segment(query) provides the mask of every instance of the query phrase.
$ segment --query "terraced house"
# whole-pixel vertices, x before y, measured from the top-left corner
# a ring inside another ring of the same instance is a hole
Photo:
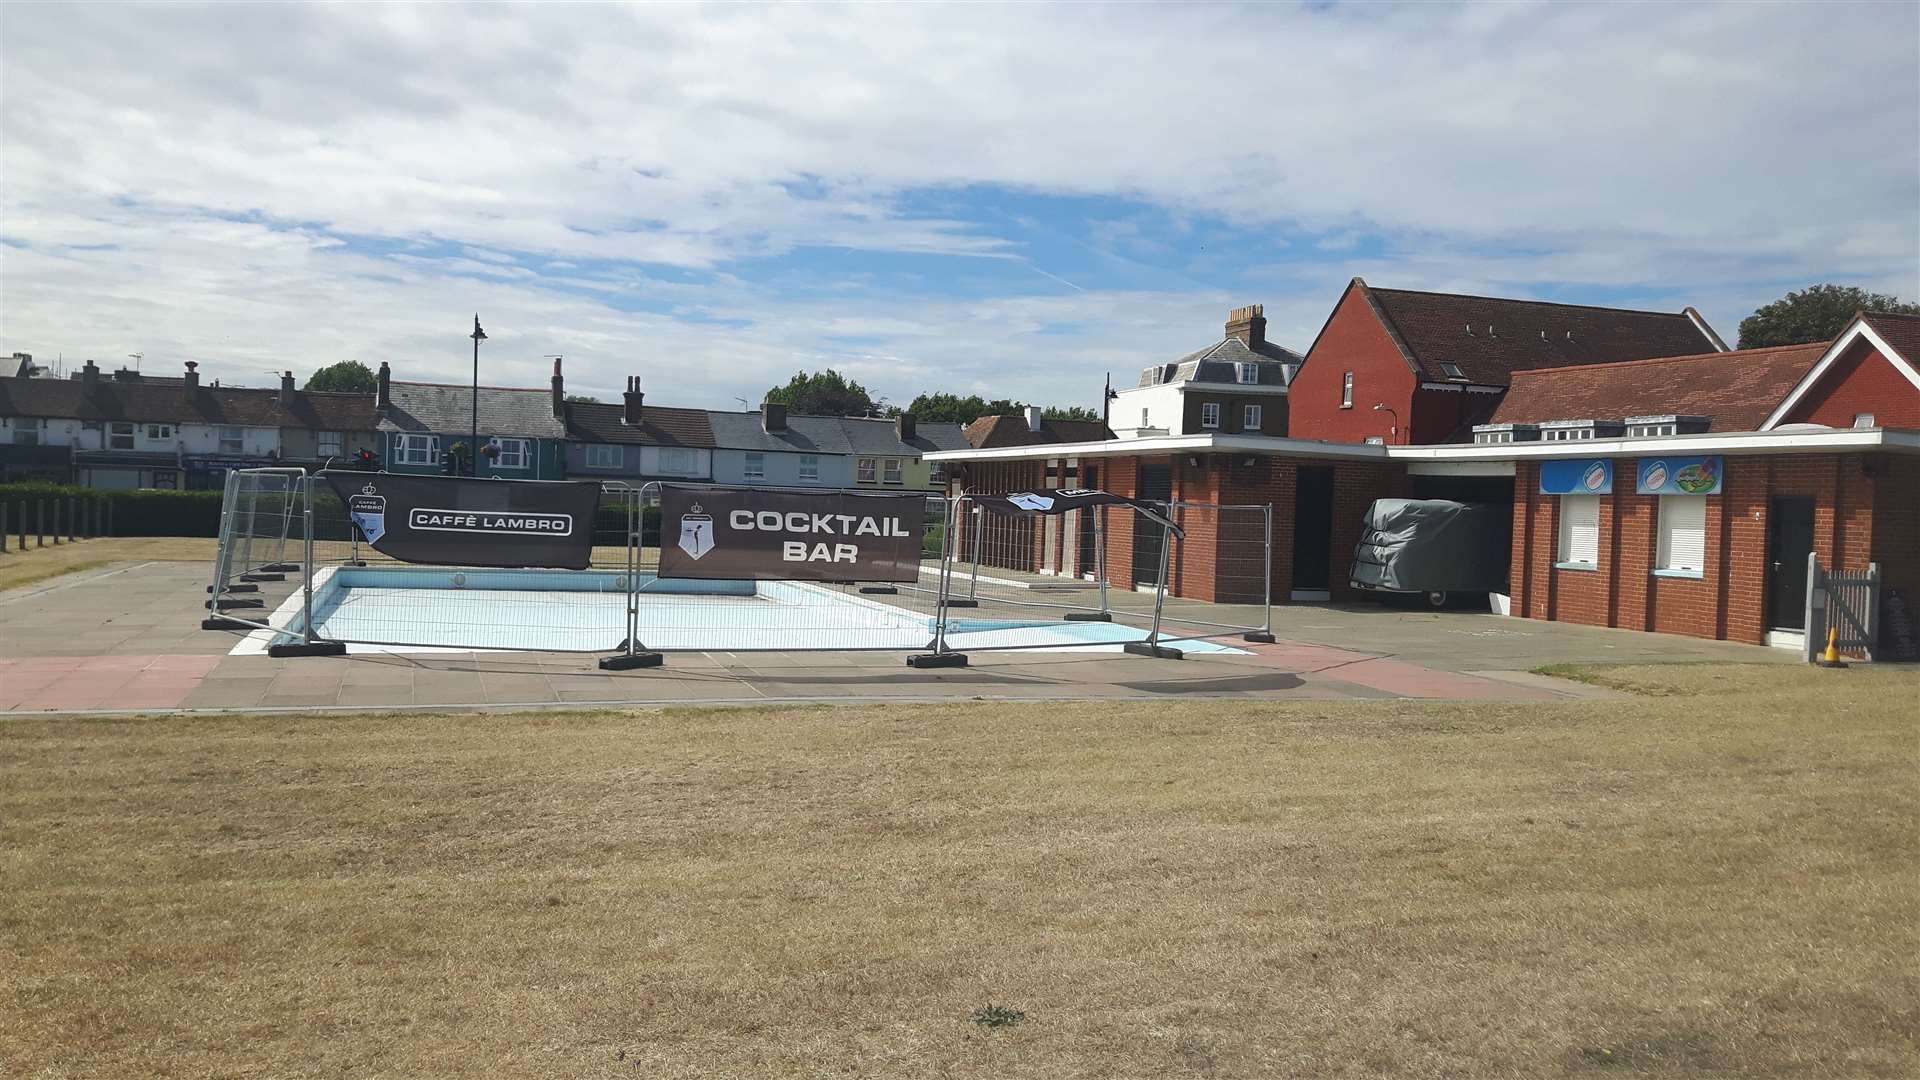
[[[540,390],[481,386],[477,398],[471,385],[395,382],[385,361],[378,370],[375,400],[383,446],[383,466],[390,472],[416,474],[457,473],[513,479],[559,479],[565,475],[568,434],[565,423],[566,407],[560,362],[556,360],[550,389]],[[477,410],[479,452],[469,474],[468,449]]]

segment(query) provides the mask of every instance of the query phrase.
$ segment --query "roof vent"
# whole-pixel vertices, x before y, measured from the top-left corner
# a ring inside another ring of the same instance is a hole
[[[1487,328],[1487,334],[1490,338],[1496,336],[1494,326],[1490,323]]]
[[[1474,336],[1470,323],[1466,324],[1465,329],[1467,336]]]

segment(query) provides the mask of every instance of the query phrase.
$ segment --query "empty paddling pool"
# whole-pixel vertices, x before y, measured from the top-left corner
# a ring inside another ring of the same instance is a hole
[[[370,646],[537,651],[613,652],[626,637],[629,580],[624,572],[608,570],[558,571],[346,566],[323,569],[315,575],[313,602],[317,638]],[[664,580],[644,571],[638,575],[638,636],[645,649],[670,651],[915,650],[927,648],[934,634],[933,592],[904,586],[895,594],[863,595],[856,587],[785,581]],[[950,609],[946,639],[953,650],[1015,648],[1119,652],[1123,643],[1145,639],[1144,626],[1099,622],[1068,622],[1042,617],[964,617],[971,609]],[[270,620],[287,641],[302,633],[301,594],[296,591]],[[1204,652],[1243,652],[1212,641],[1181,639],[1182,649]]]

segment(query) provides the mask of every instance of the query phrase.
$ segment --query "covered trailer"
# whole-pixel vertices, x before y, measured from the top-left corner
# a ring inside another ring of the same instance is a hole
[[[1352,588],[1370,593],[1422,594],[1437,608],[1465,595],[1506,593],[1511,549],[1511,509],[1507,506],[1438,500],[1381,499],[1374,502],[1366,514],[1362,536],[1355,549],[1349,580]]]

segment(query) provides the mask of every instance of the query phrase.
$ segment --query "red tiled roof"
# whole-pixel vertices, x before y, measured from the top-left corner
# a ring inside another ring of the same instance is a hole
[[[1556,420],[1599,419],[1672,415],[1709,417],[1714,431],[1755,431],[1827,349],[1827,343],[1808,344],[1514,372],[1508,392],[1492,418],[1491,423],[1539,423]]]
[[[638,444],[677,447],[709,448],[715,446],[715,437],[706,410],[652,406],[642,406],[639,426],[622,425],[624,405],[575,402],[567,405],[569,434],[582,442]]]
[[[1011,415],[982,416],[964,427],[967,443],[977,449],[1064,443],[1103,441],[1113,437],[1103,424],[1097,421],[1043,419],[1041,432],[1032,431],[1023,416]]]
[[[1920,367],[1920,315],[1911,315],[1876,312],[1861,312],[1860,317],[1869,327],[1898,352],[1908,364]]]
[[[0,415],[117,421],[194,423],[370,432],[378,424],[373,394],[295,391],[289,404],[282,405],[275,389],[202,386],[189,396],[182,381],[162,382],[156,379],[125,381],[101,378],[90,395],[80,379],[0,377]]]
[[[1441,362],[1457,364],[1469,384],[1505,386],[1515,371],[1620,362],[1649,358],[1698,354],[1725,347],[1693,309],[1670,313],[1416,291],[1373,288],[1357,277],[1353,283],[1365,291],[1382,322],[1424,379],[1449,381]]]

